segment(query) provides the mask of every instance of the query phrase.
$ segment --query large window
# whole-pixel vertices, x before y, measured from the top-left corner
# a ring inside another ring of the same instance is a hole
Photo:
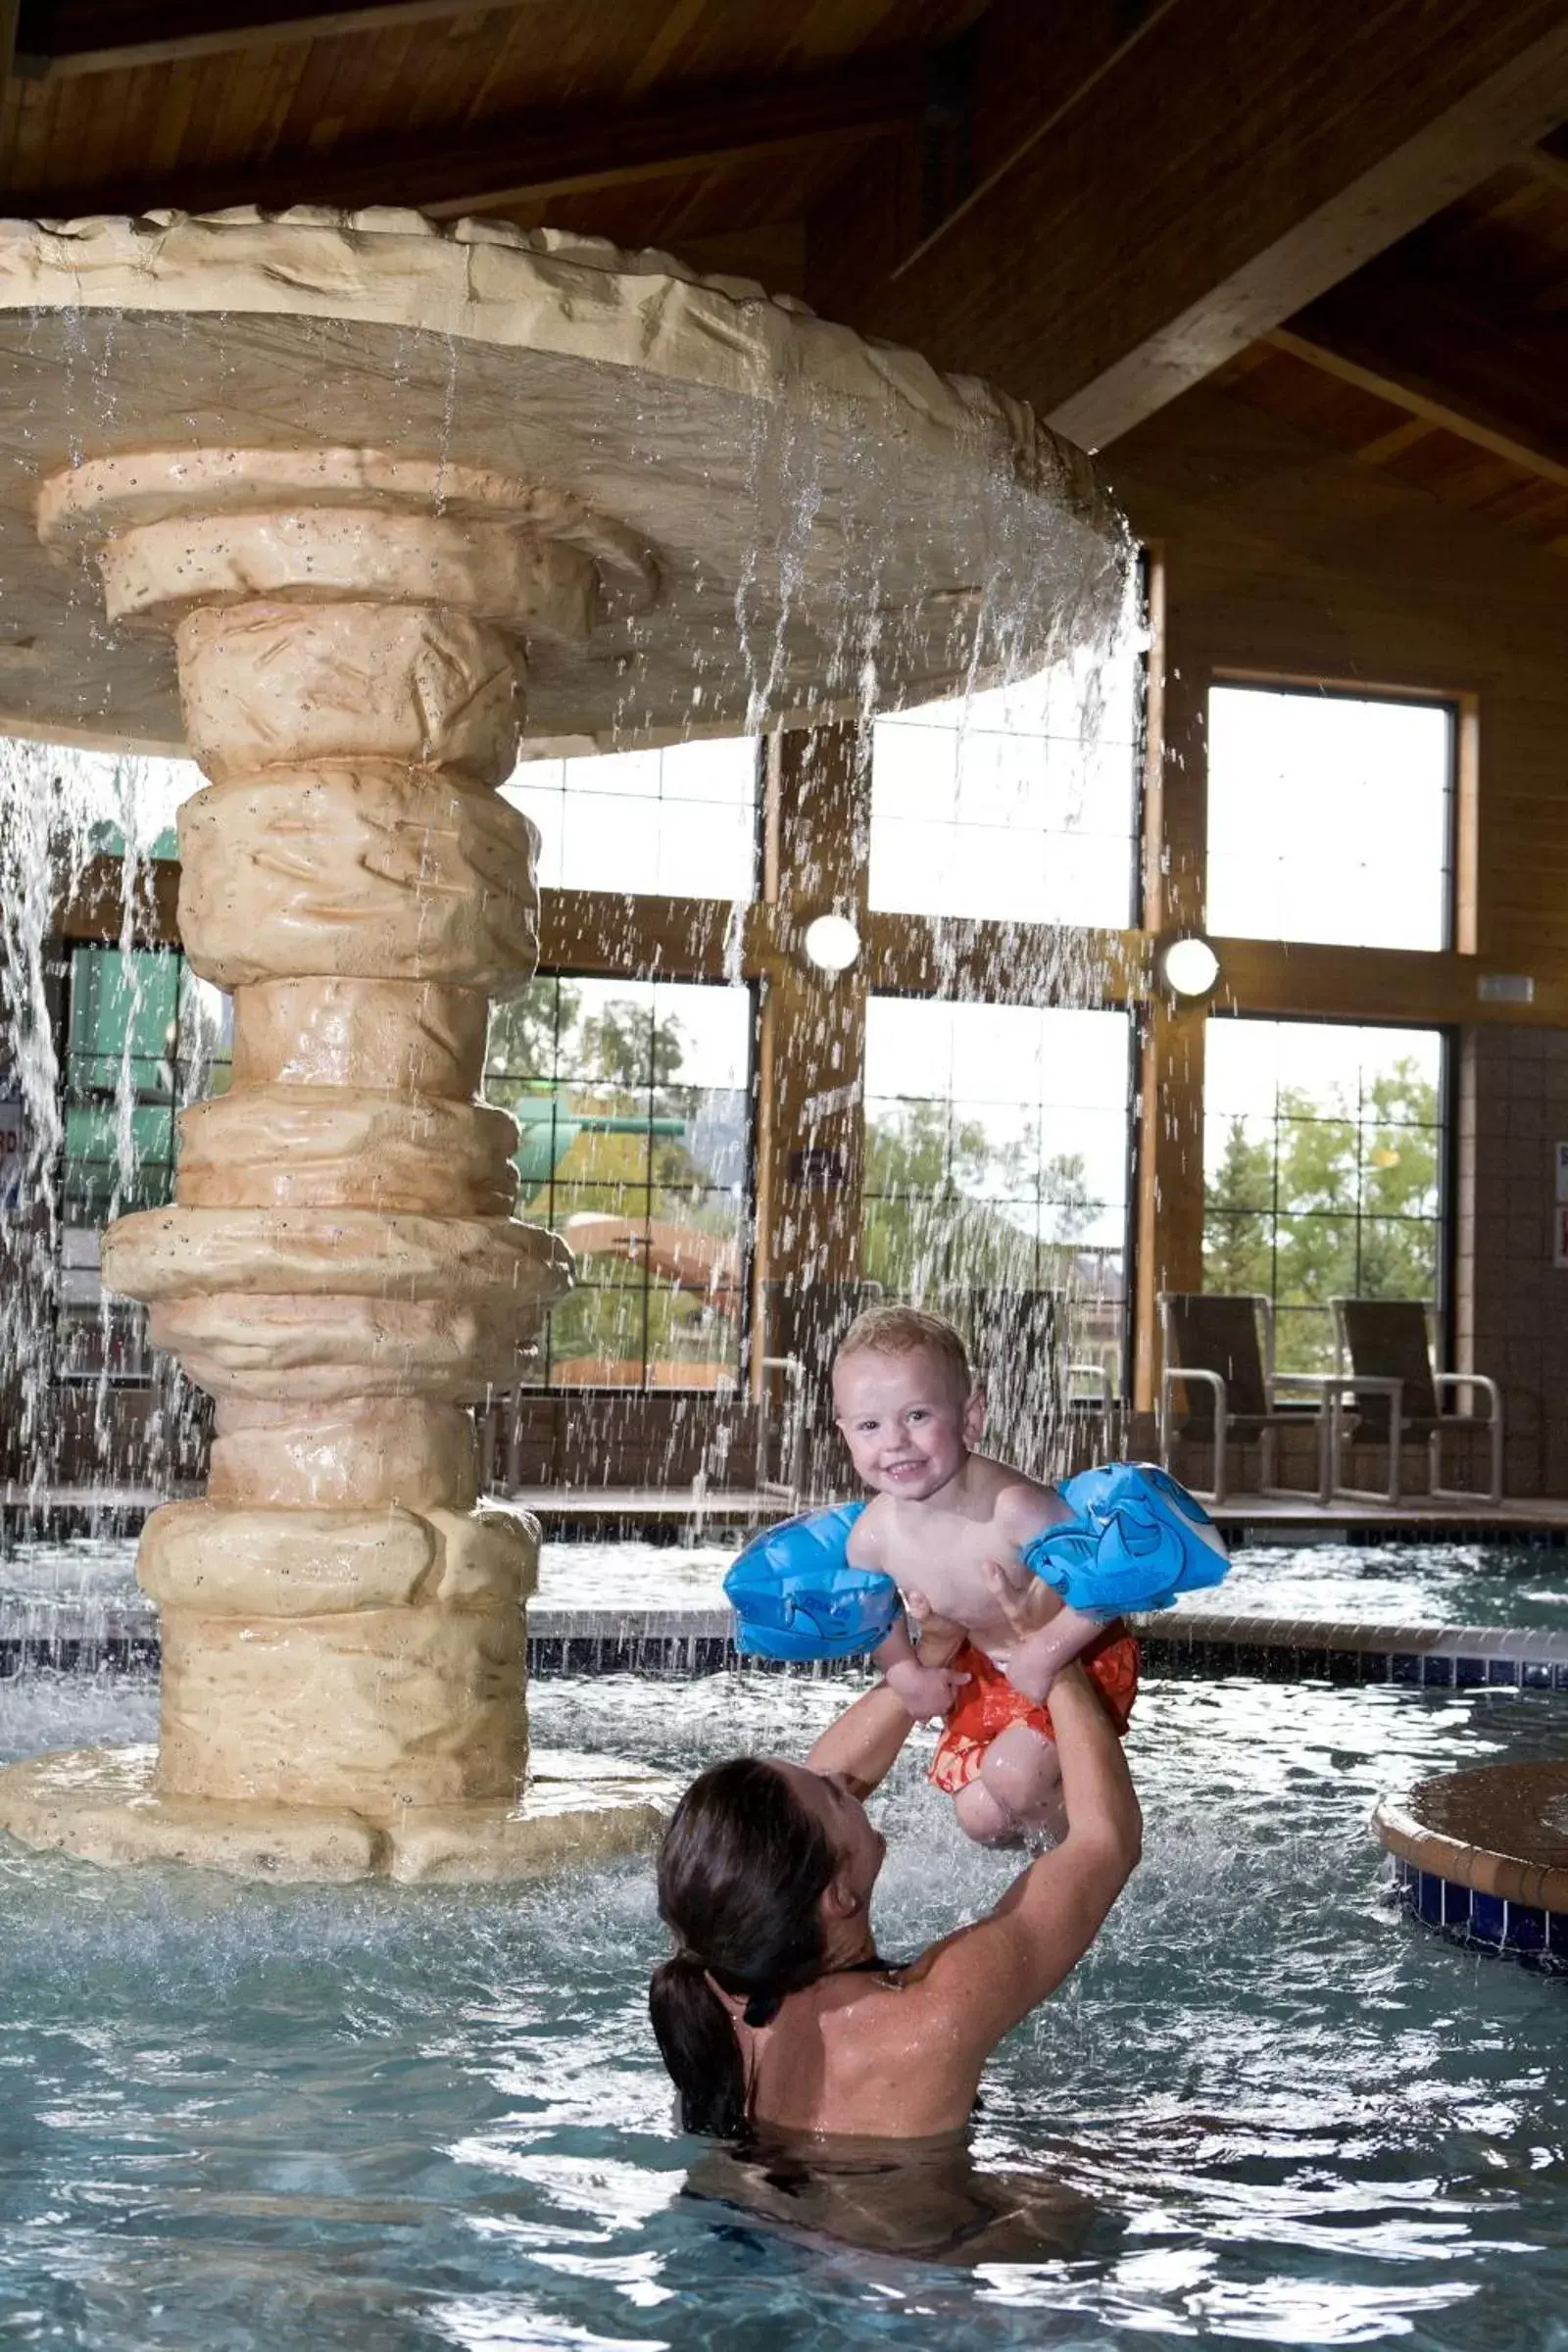
[[[1118,1012],[1031,1008],[873,998],[866,1008],[866,1191],[863,1207],[863,1272],[892,1298],[926,1303],[952,1315],[984,1351],[984,1323],[998,1294],[1051,1294],[1059,1304],[1058,1339],[1073,1359],[1102,1365],[1119,1391],[1125,1333],[1124,1262],[1129,1160],[1129,1023]]]
[[[1211,689],[1208,706],[1208,926],[1215,935],[1423,950],[1443,950],[1450,940],[1456,716],[1448,704],[1225,684]]]
[[[1283,1370],[1327,1370],[1333,1363],[1332,1300],[1335,1297],[1420,1298],[1436,1315],[1442,1303],[1445,1040],[1440,1031],[1212,1017],[1206,1032],[1204,1288],[1215,1293],[1261,1293],[1275,1301],[1278,1361]]]
[[[564,760],[523,761],[502,791],[537,824],[543,840],[538,874],[541,887],[741,900],[755,896],[760,764],[757,741],[727,738],[665,749]]]
[[[68,970],[60,1205],[62,1370],[73,1376],[146,1371],[145,1311],[131,1301],[107,1298],[99,1282],[100,1231],[112,1218],[172,1200],[179,1112],[187,1103],[226,1089],[230,1054],[230,1000],[191,972],[182,955],[172,950],[118,950],[77,945],[71,952]]]
[[[519,1121],[520,1215],[560,1231],[577,1255],[577,1289],[550,1315],[545,1339],[526,1375],[536,1386],[713,1387],[738,1377],[742,1316],[752,997],[749,989],[560,977],[543,978],[492,1012],[486,1093]]]
[[[888,911],[1075,925],[1123,926],[1132,912],[1140,684],[1137,657],[1126,650],[1101,663],[1062,664],[1021,684],[879,719],[874,723],[869,891],[871,906]]]
[[[559,977],[545,978],[492,1014],[486,1092],[519,1121],[520,1214],[561,1231],[577,1258],[577,1289],[554,1311],[525,1377],[539,1385],[712,1388],[738,1379],[743,1322],[753,999],[748,989]],[[661,750],[522,763],[503,790],[541,829],[541,886],[746,902],[757,891],[760,757],[756,740],[729,738]]]

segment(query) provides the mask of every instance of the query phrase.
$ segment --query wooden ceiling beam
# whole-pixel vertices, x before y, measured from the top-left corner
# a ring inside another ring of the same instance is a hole
[[[1536,176],[1551,185],[1568,190],[1568,125],[1561,125],[1538,144],[1529,148],[1520,160]]]
[[[980,373],[1027,399],[1059,429],[1092,448],[1113,440],[1543,137],[1568,109],[1568,25],[1558,0],[1271,0],[1267,8],[1238,8],[1232,0],[1180,0],[1146,9],[1142,36],[1113,48],[1070,98],[1056,86],[1057,9],[1008,12],[1012,84],[1030,89],[1052,124],[926,232],[917,252],[858,290],[836,282],[832,301],[859,329],[914,344],[941,366]],[[981,19],[973,86],[983,88],[987,22]],[[813,271],[808,293],[829,300]],[[986,143],[978,116],[970,141]]]
[[[19,21],[15,72],[33,79],[57,79],[123,72],[248,49],[437,24],[490,10],[544,6],[547,0],[364,0],[328,10],[318,0],[159,0],[151,7],[143,0],[9,0]]]
[[[1353,277],[1269,334],[1266,341],[1347,383],[1355,385],[1559,488],[1568,487],[1568,420],[1563,408],[1563,387],[1568,384],[1568,331],[1553,316],[1509,312],[1489,288],[1420,275],[1400,253]]]
[[[872,913],[866,917],[867,985],[880,993],[1000,1004],[1131,1007],[1152,995],[1156,938],[1147,931],[1083,928]],[[1222,978],[1216,1004],[1222,1011],[1354,1019],[1376,1006],[1381,1017],[1415,1022],[1561,1026],[1568,1017],[1568,970],[1553,971],[1551,956],[1541,956],[1530,1003],[1490,1002],[1479,994],[1480,959],[1464,955],[1219,938]],[[540,969],[625,979],[659,978],[718,983],[732,980],[732,907],[714,901],[549,888],[540,893]],[[56,935],[67,943],[121,945],[128,935],[120,858],[91,858],[56,916]],[[800,968],[799,921],[785,908],[756,903],[745,910],[743,975],[777,981]],[[178,863],[154,860],[129,914],[129,937],[138,948],[178,948]]]
[[[928,69],[925,59],[898,58],[782,83],[693,87],[649,106],[533,114],[442,142],[404,138],[314,154],[144,179],[7,192],[7,211],[22,217],[136,213],[167,208],[200,212],[247,202],[272,212],[294,204],[416,206],[435,218],[453,218],[565,193],[678,175],[843,141],[871,139],[920,121],[927,106]]]

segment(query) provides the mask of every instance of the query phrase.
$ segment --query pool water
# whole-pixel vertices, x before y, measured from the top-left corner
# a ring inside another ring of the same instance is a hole
[[[1006,2042],[989,2070],[973,2152],[982,2173],[1026,2177],[1070,2223],[1009,2258],[955,2266],[787,2232],[714,2197],[709,2151],[678,2135],[644,2016],[647,1971],[663,1950],[646,1865],[632,1863],[509,1892],[260,1888],[188,1873],[116,1874],[0,1846],[0,2333],[14,2342],[236,2352],[443,2346],[601,2348],[1123,2347],[1211,2343],[1568,2349],[1568,1985],[1446,1946],[1396,1913],[1365,1823],[1376,1793],[1446,1765],[1563,1752],[1562,1703],[1514,1692],[1428,1693],[1225,1682],[1151,1684],[1139,1701],[1132,1754],[1150,1821],[1146,1861],[1094,1951],[1060,1994]],[[798,1754],[845,1698],[844,1685],[723,1676],[694,1683],[538,1684],[533,1716],[542,1741],[608,1748],[683,1771],[741,1746]],[[921,1733],[879,1804],[892,1846],[875,1925],[883,1950],[908,1952],[996,1898],[1007,1865],[963,1843],[920,1773]],[[150,1733],[152,1683],[37,1676],[0,1686],[0,1748]]]
[[[1235,1551],[1230,1575],[1205,1605],[1242,1614],[1404,1624],[1568,1628],[1568,1547],[1461,1544],[1325,1544],[1251,1546]]]
[[[1190,1605],[1218,1612],[1375,1622],[1568,1628],[1568,1546],[1474,1544],[1311,1544],[1239,1546],[1224,1585]],[[564,1544],[547,1541],[541,1559],[540,1605],[563,1607],[723,1606],[722,1579],[737,1549],[737,1541],[661,1545],[629,1540]]]
[[[1568,1546],[1469,1544],[1313,1544],[1240,1547],[1224,1586],[1200,1604],[1218,1612],[1396,1623],[1568,1628]],[[613,1538],[568,1543],[548,1540],[541,1554],[540,1607],[620,1609],[722,1606],[722,1579],[742,1537],[716,1532],[710,1540],[666,1544]],[[81,1537],[68,1541],[18,1544],[0,1554],[0,1635],[41,1639],[84,1625],[151,1626],[155,1612],[134,1582],[134,1539]]]

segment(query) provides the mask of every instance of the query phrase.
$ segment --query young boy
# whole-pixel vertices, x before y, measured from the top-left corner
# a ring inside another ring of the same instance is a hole
[[[891,1688],[915,1716],[946,1715],[946,1725],[929,1777],[954,1798],[956,1817],[968,1837],[987,1844],[1011,1843],[1037,1831],[1060,1832],[1059,1772],[1045,1696],[1059,1666],[1080,1654],[1119,1730],[1125,1731],[1138,1681],[1138,1646],[1121,1626],[1081,1615],[1021,1564],[1024,1546],[1072,1514],[1055,1490],[975,1450],[986,1403],[956,1330],[942,1318],[905,1305],[873,1308],[854,1323],[834,1360],[836,1421],[872,1500],[849,1531],[848,1561],[893,1578],[919,1624],[933,1616],[960,1627],[965,1640],[946,1668],[922,1665],[902,1623],[872,1654]]]

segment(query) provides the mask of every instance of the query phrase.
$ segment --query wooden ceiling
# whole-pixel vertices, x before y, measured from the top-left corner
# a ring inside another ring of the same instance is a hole
[[[806,214],[845,161],[921,123],[933,97],[933,70],[979,17],[984,0],[834,0],[831,6],[716,5],[710,0],[609,0],[595,8],[523,0],[483,8],[416,0],[325,10],[272,0],[20,0],[0,138],[0,190],[15,215],[302,203],[416,205],[439,217],[491,212],[532,226],[545,219],[630,244],[703,245],[711,239],[802,277]]]
[[[1550,145],[1495,175],[1226,364],[1213,379],[1221,388],[1417,489],[1568,557],[1568,165]]]
[[[29,217],[250,203],[411,204],[444,218],[477,211],[667,247],[698,266],[749,273],[954,367],[991,375],[1089,445],[1104,444],[1204,377],[1368,465],[1561,553],[1567,552],[1568,16],[1555,0],[603,0],[593,8],[547,0],[0,0],[0,210]]]

